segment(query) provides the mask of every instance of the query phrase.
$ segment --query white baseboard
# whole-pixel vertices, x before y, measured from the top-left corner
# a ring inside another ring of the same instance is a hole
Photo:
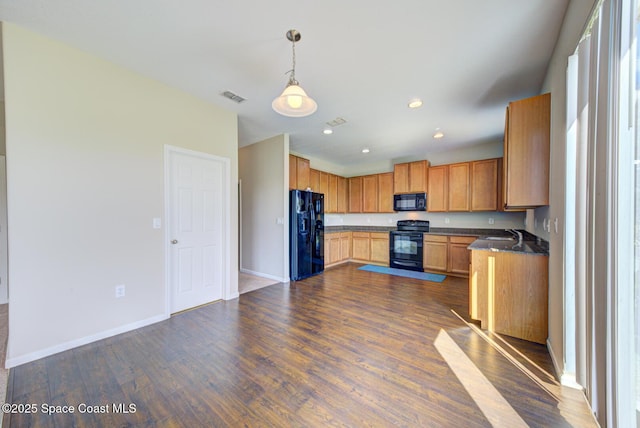
[[[65,351],[123,333],[124,333],[168,319],[168,316],[163,314],[121,326],[92,335],[70,341],[57,345],[37,351],[20,356],[6,359],[5,366],[7,369],[31,362],[39,359]]]
[[[254,271],[248,269],[242,268],[241,267],[240,272],[260,277],[284,283],[289,282],[289,278],[280,277],[272,275]]]
[[[239,298],[240,294],[239,292],[233,292],[235,293],[231,293],[228,297],[227,295],[223,300],[228,301],[228,300],[232,300],[238,298]]]
[[[585,389],[581,385],[577,383],[575,373],[564,372],[564,368],[560,368],[560,366],[553,351],[553,348],[549,340],[546,341],[547,348],[552,360],[556,374],[559,378],[561,385],[565,386],[580,390]]]

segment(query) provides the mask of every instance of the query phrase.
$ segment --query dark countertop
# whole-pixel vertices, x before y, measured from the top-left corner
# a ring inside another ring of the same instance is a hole
[[[512,237],[513,235],[504,229],[462,228],[444,228],[432,227],[428,233],[432,235],[473,236],[480,238],[468,246],[469,250],[491,251],[498,252],[510,252],[534,255],[549,255],[549,243],[546,241],[530,233],[523,230],[519,230],[523,235],[523,240],[521,245],[517,245],[517,240],[505,240],[485,239],[489,237]],[[342,225],[340,226],[328,226],[324,228],[325,233],[352,232],[378,232],[387,233],[398,229],[394,226],[364,226]]]
[[[396,226],[391,226],[387,227],[383,226],[361,226],[346,225],[342,226],[325,226],[324,230],[326,234],[327,233],[346,232],[352,231],[350,232],[389,232],[397,229]]]
[[[518,230],[523,233],[523,240],[519,245],[517,239],[501,240],[490,239],[497,235],[482,236],[468,246],[468,250],[474,250],[500,252],[508,252],[532,255],[540,255],[549,256],[549,246],[548,242],[529,233],[523,230]],[[503,237],[510,235],[507,231],[507,235],[500,235]]]

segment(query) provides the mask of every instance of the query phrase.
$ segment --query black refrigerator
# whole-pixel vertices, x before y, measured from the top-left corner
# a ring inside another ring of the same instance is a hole
[[[290,197],[290,279],[296,281],[323,272],[324,268],[324,195],[308,191],[290,190]]]

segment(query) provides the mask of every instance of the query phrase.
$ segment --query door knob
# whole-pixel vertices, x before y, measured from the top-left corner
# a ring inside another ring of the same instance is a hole
[[[179,241],[175,239],[170,242],[173,244],[177,244],[178,242]]]

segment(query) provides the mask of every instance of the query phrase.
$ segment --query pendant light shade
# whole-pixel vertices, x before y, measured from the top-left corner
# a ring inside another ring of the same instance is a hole
[[[279,114],[290,117],[303,117],[313,114],[317,109],[317,103],[307,95],[303,88],[294,83],[287,86],[279,97],[276,98],[272,103],[272,108]]]
[[[287,86],[279,97],[275,98],[272,104],[272,108],[279,114],[289,117],[304,117],[313,114],[317,109],[317,104],[313,99],[308,96],[304,90],[295,79],[295,43],[300,40],[301,36],[297,30],[289,30],[286,38],[292,42],[293,58],[293,67],[290,72],[290,77]]]

